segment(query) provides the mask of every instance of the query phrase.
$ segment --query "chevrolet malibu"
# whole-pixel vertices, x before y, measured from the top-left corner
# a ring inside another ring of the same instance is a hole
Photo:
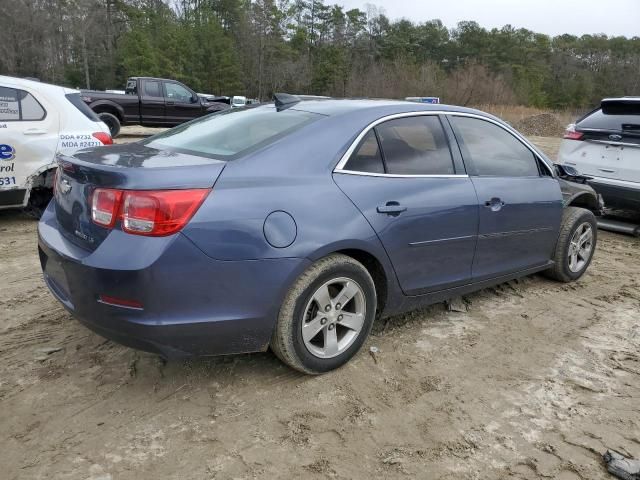
[[[279,93],[274,104],[224,111],[188,123],[135,144],[87,149],[70,156],[60,156],[54,196],[39,224],[39,251],[44,278],[52,294],[83,324],[109,339],[170,358],[272,350],[289,366],[309,374],[323,373],[343,365],[361,349],[376,317],[393,315],[543,270],[559,281],[570,282],[584,275],[596,248],[596,213],[602,208],[598,196],[572,168],[555,166],[513,129],[493,116],[466,108],[395,101],[303,99]]]

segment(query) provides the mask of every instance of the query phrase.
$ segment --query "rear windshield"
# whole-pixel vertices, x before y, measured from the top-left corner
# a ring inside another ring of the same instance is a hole
[[[577,122],[578,129],[589,129],[611,131],[636,130],[640,129],[640,115],[611,113],[604,113],[601,109],[596,110]]]
[[[82,100],[79,93],[75,93],[71,94],[64,95],[70,103],[71,103],[90,120],[96,122],[100,121],[96,114],[92,111],[90,107]]]
[[[228,110],[203,117],[184,124],[152,137],[141,143],[154,148],[225,160],[231,160],[249,152],[265,146],[322,117],[322,115],[307,112],[292,110],[277,111],[272,107],[249,108]]]

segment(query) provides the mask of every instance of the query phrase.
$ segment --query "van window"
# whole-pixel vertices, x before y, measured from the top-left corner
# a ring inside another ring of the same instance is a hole
[[[72,94],[66,94],[65,96],[68,101],[72,104],[86,117],[90,120],[96,122],[100,121],[100,120],[93,110],[83,101],[79,93],[74,93]]]
[[[46,112],[37,100],[29,93],[23,90],[4,87],[0,87],[0,121],[39,121],[45,119]]]
[[[0,87],[0,121],[11,121],[20,119],[20,110],[18,98],[18,91],[12,88]]]

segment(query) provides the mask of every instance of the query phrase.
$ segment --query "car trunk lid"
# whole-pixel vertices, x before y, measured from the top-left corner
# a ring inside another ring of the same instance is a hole
[[[111,229],[95,224],[91,218],[91,197],[96,188],[107,188],[127,190],[167,190],[211,188],[226,165],[223,161],[151,148],[140,144],[118,146],[89,149],[78,152],[72,156],[58,155],[59,167],[56,182],[54,199],[57,219],[61,233],[70,241],[76,245],[91,251],[95,250],[108,235]],[[114,228],[119,228],[119,221]]]

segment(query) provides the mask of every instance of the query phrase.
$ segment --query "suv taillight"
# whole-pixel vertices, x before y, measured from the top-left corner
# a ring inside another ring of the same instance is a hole
[[[575,130],[575,124],[569,124],[563,136],[564,139],[578,140],[582,140],[583,138],[583,133]]]
[[[96,132],[91,135],[98,140],[104,145],[109,145],[113,144],[113,140],[110,134],[103,132]]]
[[[121,219],[123,231],[131,234],[151,236],[164,236],[172,234],[182,229],[195,213],[211,190],[207,189],[171,190],[148,191],[144,190],[119,190],[98,188],[93,193],[91,203],[92,219],[96,224],[109,228],[113,227],[117,219]]]

